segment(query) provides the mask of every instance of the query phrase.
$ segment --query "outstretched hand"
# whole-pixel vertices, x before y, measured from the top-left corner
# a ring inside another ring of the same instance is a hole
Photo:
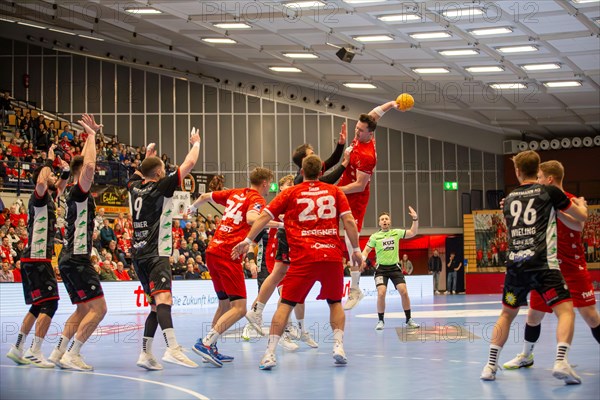
[[[341,130],[339,134],[339,137],[338,144],[341,145],[346,143],[347,134],[347,130],[346,123],[342,123]]]
[[[93,115],[87,114],[83,114],[82,117],[82,121],[94,131],[94,133],[98,132],[103,126],[102,124],[97,124]]]
[[[49,149],[47,156],[48,159],[52,161],[54,161],[56,156],[54,150],[57,146],[56,144],[52,144]]]
[[[418,219],[418,215],[414,209],[410,206],[409,207],[409,215],[413,218],[411,219],[416,220]]]
[[[82,125],[85,131],[88,135],[95,135],[96,131],[83,119],[78,121],[80,125]]]
[[[249,248],[249,244],[247,242],[243,241],[239,243],[233,248],[233,249],[231,253],[231,259],[236,260],[247,253]]]
[[[199,128],[198,130],[194,127],[193,127],[190,134],[190,142],[193,146],[196,143],[200,143],[201,140],[199,132]]]

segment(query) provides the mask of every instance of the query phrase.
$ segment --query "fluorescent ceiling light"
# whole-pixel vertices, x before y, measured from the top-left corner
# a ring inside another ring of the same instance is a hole
[[[442,15],[448,18],[463,17],[468,17],[472,16],[483,15],[484,13],[483,9],[472,7],[468,7],[470,8],[447,10],[442,12]]]
[[[301,72],[303,71],[295,67],[284,67],[270,66],[269,69],[276,72]]]
[[[349,88],[358,89],[374,89],[378,88],[374,85],[370,83],[356,83],[346,82],[348,83],[344,83],[343,85]]]
[[[473,66],[471,67],[466,67],[465,70],[472,73],[479,73],[498,72],[503,72],[504,68],[500,66]]]
[[[422,19],[422,18],[419,14],[413,13],[408,13],[404,14],[398,14],[384,15],[377,17],[377,18],[383,22],[401,22],[418,21]]]
[[[457,50],[442,50],[438,51],[440,55],[449,56],[462,56],[473,55],[477,55],[480,53],[476,50],[472,49],[459,49]]]
[[[440,32],[427,32],[415,33],[409,34],[409,36],[415,39],[429,39],[444,38],[451,37],[451,34],[447,32],[443,31],[438,31]]]
[[[533,64],[521,65],[521,68],[528,71],[549,70],[560,69],[561,65],[557,63],[546,63],[544,64]]]
[[[539,50],[537,46],[528,45],[525,45],[521,46],[514,46],[500,47],[496,48],[496,50],[502,53],[511,53],[530,52],[537,51]]]
[[[76,35],[75,33],[61,30],[52,28],[49,28],[49,31],[51,31],[63,34],[74,36]]]
[[[390,41],[394,40],[392,36],[386,35],[363,35],[359,36],[354,36],[353,39],[362,42],[369,42],[386,41]]]
[[[345,3],[350,4],[359,4],[376,3],[385,2],[388,0],[343,0]]]
[[[288,53],[283,53],[284,56],[289,58],[306,59],[315,59],[319,57],[315,54],[311,53],[296,53],[290,52]]]
[[[571,0],[575,3],[581,4],[588,3],[596,2],[600,1],[600,0]]]
[[[525,84],[519,83],[497,83],[493,84],[490,84],[490,88],[491,87],[498,90],[510,90],[525,89],[527,86]]]
[[[551,88],[556,88],[575,87],[579,87],[583,84],[579,81],[551,81],[549,82],[543,82],[544,86]]]
[[[21,25],[35,28],[40,29],[46,29],[46,27],[41,26],[29,23],[18,21],[17,24]]]
[[[322,7],[326,5],[326,4],[320,1],[298,1],[294,2],[284,3],[283,5],[287,7],[306,9],[307,8],[313,8]]]
[[[251,28],[251,26],[245,23],[239,22],[232,22],[228,23],[217,23],[213,24],[213,26],[224,29],[247,29]]]
[[[12,23],[16,21],[12,20],[0,17],[0,21],[1,21],[9,22]]]
[[[227,38],[213,38],[205,37],[207,38],[202,38],[201,40],[209,43],[220,44],[233,44],[237,43],[235,40]]]
[[[474,29],[467,31],[470,33],[476,36],[496,35],[503,34],[508,34],[513,32],[513,29],[509,27],[500,27],[496,28],[486,28]]]
[[[124,9],[124,11],[131,14],[149,15],[158,14],[162,14],[162,11],[153,8],[147,7],[129,7]]]
[[[79,34],[78,36],[83,38],[95,40],[100,41],[104,41],[104,39],[97,37],[90,36],[86,35],[83,35]]]
[[[418,68],[410,68],[415,72],[421,74],[443,74],[448,73],[451,71],[447,68],[443,67],[420,67]]]

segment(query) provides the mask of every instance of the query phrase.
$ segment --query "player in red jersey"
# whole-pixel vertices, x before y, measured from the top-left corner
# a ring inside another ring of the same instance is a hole
[[[289,318],[290,313],[296,304],[303,303],[311,288],[318,280],[321,284],[321,291],[317,298],[327,300],[330,308],[330,321],[333,331],[334,344],[333,355],[336,364],[346,364],[347,360],[343,347],[345,316],[341,303],[343,292],[343,276],[342,255],[338,224],[341,217],[353,249],[352,258],[354,263],[362,264],[362,255],[359,247],[358,232],[346,197],[338,187],[318,181],[321,170],[322,162],[318,156],[312,155],[305,158],[302,164],[304,182],[280,193],[265,209],[248,234],[245,240],[236,245],[231,255],[234,259],[247,252],[248,246],[264,226],[276,216],[284,214],[285,233],[288,239],[291,264],[283,283],[280,303],[273,317],[270,330],[268,347],[260,365],[260,369],[268,370],[276,366],[275,350]]]
[[[211,329],[203,339],[199,339],[192,349],[215,366],[222,367],[222,362],[231,362],[234,358],[217,353],[216,343],[220,335],[246,315],[246,294],[245,279],[242,266],[242,256],[232,260],[230,255],[234,245],[244,239],[259,216],[262,209],[266,203],[264,197],[268,194],[273,175],[271,170],[263,168],[255,168],[250,175],[250,188],[222,190],[203,194],[190,206],[189,212],[195,212],[198,206],[210,200],[216,203],[226,206],[221,222],[206,251],[206,261],[217,296],[219,300],[219,304],[214,316]]]
[[[355,137],[350,147],[346,149],[350,154],[350,161],[338,184],[340,188],[347,196],[358,230],[360,234],[370,195],[370,180],[377,161],[375,137],[374,136],[378,120],[391,108],[400,109],[396,101],[390,101],[375,108],[367,114],[361,114],[355,127]],[[360,266],[352,266],[351,271],[351,287],[348,299],[343,308],[347,310],[356,306],[364,296],[359,288]],[[350,244],[347,234],[345,236],[346,246],[351,257]]]
[[[559,213],[557,220],[558,246],[558,257],[560,268],[573,300],[573,304],[590,328],[595,339],[600,343],[600,315],[595,307],[596,302],[591,277],[587,268],[581,233],[583,229],[584,223],[576,221],[563,213]],[[546,313],[552,313],[552,309],[546,305],[545,300],[535,291],[531,291],[530,303],[525,330],[525,340],[523,350],[518,356],[503,365],[505,369],[515,369],[532,366],[534,362],[533,350],[541,332],[541,323]],[[548,161],[540,164],[540,169],[538,173],[538,184],[551,185],[561,189],[570,198],[576,197],[565,191],[562,186],[564,174],[564,169],[561,163],[557,161]]]

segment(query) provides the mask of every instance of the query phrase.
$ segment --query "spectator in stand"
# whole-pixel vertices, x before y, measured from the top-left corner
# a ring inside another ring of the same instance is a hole
[[[26,223],[27,223],[27,213],[24,206],[22,206],[16,205],[16,210],[11,213],[10,217],[11,225],[15,228],[19,226],[19,221],[22,220]]]
[[[102,247],[108,248],[110,241],[117,241],[117,238],[113,230],[110,226],[110,222],[109,220],[105,218],[103,222],[103,226],[100,232]]]
[[[103,281],[117,281],[118,279],[110,265],[110,264],[105,261],[100,267],[100,280]]]
[[[174,246],[178,249],[181,243],[181,239],[185,236],[183,230],[180,226],[180,221],[175,219],[173,221],[172,233]]]
[[[5,217],[5,221],[2,227],[0,227],[0,236],[6,236],[12,226],[10,219],[10,214],[8,209],[6,209]]]
[[[92,245],[93,249],[92,250],[92,254],[94,254],[94,249],[98,258],[102,249],[102,245],[100,237],[100,233],[98,230],[94,230],[92,236]]]
[[[442,262],[437,249],[433,253],[432,257],[428,260],[428,266],[429,274],[433,275],[434,282],[434,286],[435,294],[440,294],[439,289],[439,277],[441,273],[442,269]]]
[[[26,124],[29,127],[31,127],[33,122],[31,117],[31,113],[30,112],[26,112],[24,117],[20,122],[19,128],[23,129]],[[31,137],[30,138],[31,140]]]
[[[183,236],[186,241],[190,237],[191,233],[197,229],[197,224],[194,220],[193,222],[187,222],[183,228]]]
[[[5,152],[5,161],[7,161],[10,168],[13,168],[14,163],[19,160],[17,158],[17,157],[13,155],[12,148],[8,147]]]
[[[14,246],[18,241],[19,243],[20,239],[19,235],[16,234],[16,230],[14,227],[10,226],[7,233],[5,237],[8,238],[8,241],[10,245],[14,248]]]
[[[90,258],[90,260],[95,269],[98,274],[100,274],[101,270],[100,263],[100,259],[98,256],[94,255],[93,254]]]
[[[400,262],[402,270],[404,275],[412,275],[414,268],[411,261],[408,259],[408,255],[407,254],[403,254],[402,260]]]
[[[20,146],[25,142],[25,138],[23,138],[20,131],[18,130],[17,129],[14,133],[14,137],[13,138],[16,144]],[[12,140],[11,141],[12,143]]]
[[[70,142],[74,139],[73,133],[71,132],[70,127],[69,125],[66,125],[63,132],[61,133],[59,137],[62,139],[65,138]]]
[[[123,233],[123,229],[121,224],[119,224],[115,219],[113,230],[117,238],[117,242],[120,239]]]
[[[117,242],[113,240],[111,240],[109,244],[108,251],[111,255],[113,260],[118,261],[120,261],[126,264],[125,254],[119,250],[117,246]]]
[[[218,227],[221,222],[221,218],[220,216],[216,216],[215,215],[214,220],[215,227]]]
[[[124,256],[126,260],[131,260],[131,241],[130,237],[129,232],[125,230],[122,235],[118,242],[118,248],[120,251]]]
[[[98,231],[102,228],[104,219],[105,210],[102,206],[101,208],[98,208],[97,211],[96,216],[94,220],[95,227],[94,229]]]
[[[18,158],[22,156],[20,144],[18,144],[15,137],[13,137],[10,141],[8,147],[12,152],[13,156]]]
[[[11,266],[14,262],[14,258],[12,257],[16,256],[16,252],[15,251],[11,245],[7,236],[2,237],[2,243],[0,246],[0,261],[9,263]]]
[[[101,266],[106,266],[110,267],[113,271],[116,270],[117,266],[116,262],[113,259],[112,253],[111,253],[107,251],[104,256],[105,257],[103,262]]]
[[[118,223],[122,229],[124,230],[126,225],[127,220],[122,212],[119,212],[117,218],[114,219],[115,228]],[[116,227],[115,229],[115,234],[116,232]]]
[[[186,258],[185,255],[180,255],[177,260],[175,264],[172,267],[172,274],[175,275],[182,276],[184,275],[187,268]]]
[[[16,260],[14,265],[14,269],[12,270],[14,282],[22,282],[21,266],[21,262],[20,260]]]
[[[55,127],[54,121],[50,121],[50,122],[48,126],[48,132],[49,140],[51,141],[55,140],[54,139],[58,134],[58,132],[56,128]]]
[[[48,149],[50,144],[52,141],[50,138],[49,131],[42,125],[41,124],[35,132],[35,138],[32,138],[32,141],[34,141],[36,145],[37,149],[41,149],[46,150]]]
[[[187,265],[187,269],[185,274],[184,277],[185,280],[196,280],[200,279],[200,273],[196,272],[194,267],[195,263],[193,259],[189,259]]]
[[[117,270],[115,271],[114,272],[116,276],[119,281],[129,281],[132,279],[131,278],[128,273],[124,268],[124,263],[119,261],[117,264]]]
[[[202,255],[199,249],[199,245],[197,241],[192,244],[192,248],[189,252],[189,256],[187,257],[194,259],[198,256],[202,256]]]
[[[199,255],[195,257],[196,267],[198,269],[200,273],[209,271],[203,260],[203,256]]]
[[[23,241],[19,240],[13,247],[15,251],[16,254],[15,255],[13,258],[15,263],[20,262],[24,248],[25,248],[25,244]]]
[[[8,118],[7,116],[12,109],[10,94],[9,92],[5,92],[1,98],[0,99],[0,111],[2,114],[3,121],[6,123]]]
[[[10,265],[8,262],[4,261],[2,263],[2,269],[0,272],[0,283],[13,282],[14,282],[14,277],[11,270],[10,269]]]

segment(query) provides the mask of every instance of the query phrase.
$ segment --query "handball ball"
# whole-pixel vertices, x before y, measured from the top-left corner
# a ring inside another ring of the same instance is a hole
[[[398,105],[400,110],[404,112],[409,110],[413,108],[414,104],[414,100],[413,96],[407,93],[403,93],[397,97],[396,102]]]

